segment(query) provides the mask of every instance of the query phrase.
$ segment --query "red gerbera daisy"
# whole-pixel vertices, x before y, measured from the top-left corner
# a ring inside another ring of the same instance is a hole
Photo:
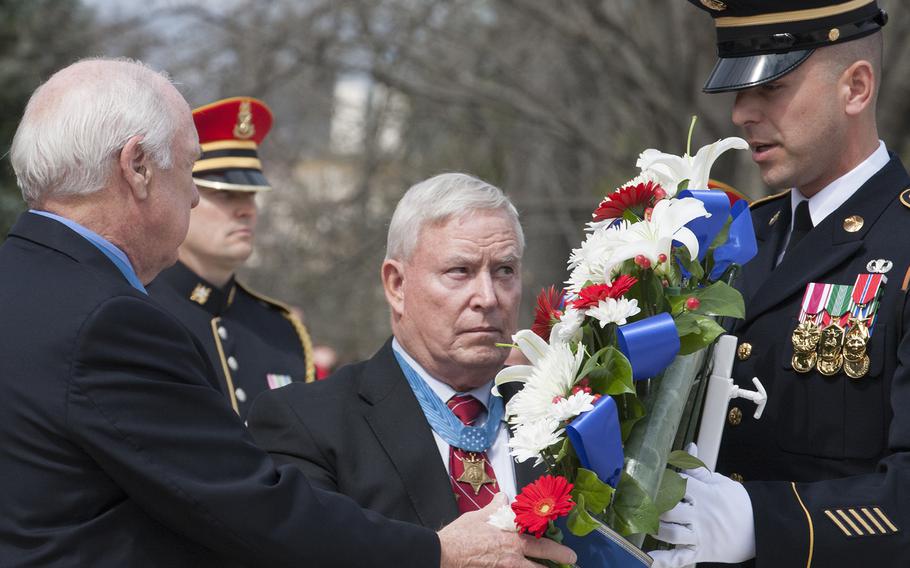
[[[626,274],[618,276],[611,284],[599,284],[588,286],[580,290],[578,298],[570,302],[571,307],[581,310],[591,307],[597,306],[600,300],[604,300],[608,298],[612,298],[616,299],[622,296],[637,282],[637,278]]]
[[[564,300],[564,294],[561,289],[558,293],[553,285],[548,288],[543,288],[538,296],[534,322],[532,325],[532,331],[545,340],[549,339],[551,328],[561,319]]]
[[[605,198],[594,212],[593,217],[594,221],[602,221],[612,219],[621,218],[626,210],[630,210],[640,218],[644,218],[645,210],[653,206],[655,202],[666,197],[666,192],[659,184],[652,181],[622,187]]]
[[[539,538],[546,532],[549,522],[561,516],[567,515],[575,505],[570,495],[573,485],[561,476],[545,475],[524,487],[511,506],[516,518],[516,523],[520,532],[526,532]]]

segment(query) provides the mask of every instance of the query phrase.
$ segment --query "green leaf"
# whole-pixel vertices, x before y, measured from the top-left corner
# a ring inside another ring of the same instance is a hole
[[[741,293],[731,286],[724,282],[718,281],[704,288],[698,289],[692,295],[700,300],[700,305],[698,309],[692,310],[694,313],[712,316],[723,316],[739,318],[744,318],[745,314],[744,302]]]
[[[645,415],[645,408],[639,399],[636,394],[624,394],[613,397],[617,406],[619,416],[621,431],[621,438],[624,443],[627,439],[633,426],[639,420]]]
[[[570,453],[568,452],[572,449],[568,437],[566,437],[561,444],[559,451],[555,459],[556,463],[562,460]]]
[[[608,346],[598,352],[599,360],[594,368],[588,371],[587,375],[590,381],[590,385],[594,392],[611,395],[617,395],[635,392],[632,376],[631,364],[622,352],[612,346]]]
[[[702,467],[707,467],[700,459],[682,450],[675,450],[670,453],[667,462],[668,464],[681,469],[694,469]]]
[[[567,526],[571,533],[580,537],[585,536],[597,528],[599,524],[588,512],[585,503],[584,495],[579,495],[576,505],[570,512],[567,519]]]
[[[650,497],[636,480],[625,472],[623,472],[611,510],[615,513],[615,521],[614,528],[624,536],[633,534],[646,533],[653,534],[657,532],[659,515]]]
[[[699,331],[690,333],[680,337],[680,348],[679,355],[685,355],[693,353],[711,344],[717,337],[726,331],[712,318],[708,316],[693,315],[693,320]]]
[[[674,317],[674,323],[676,324],[678,335],[681,337],[694,333],[700,333],[700,328],[697,321],[698,316],[690,312],[684,312]]]
[[[675,507],[685,495],[686,484],[686,480],[676,472],[670,469],[664,471],[660,486],[655,499],[654,505],[659,515]]]
[[[578,468],[573,490],[572,494],[576,503],[583,501],[591,512],[595,514],[602,514],[605,509],[610,505],[614,492],[614,488],[600,480],[594,472],[583,468]]]

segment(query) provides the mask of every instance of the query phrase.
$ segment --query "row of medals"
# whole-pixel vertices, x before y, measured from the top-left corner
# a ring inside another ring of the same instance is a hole
[[[799,324],[793,332],[791,339],[794,351],[791,361],[793,369],[800,373],[807,373],[815,369],[824,376],[833,376],[842,369],[849,378],[858,379],[864,376],[869,370],[870,362],[866,349],[870,336],[865,320],[849,317],[846,328],[834,322],[822,328],[816,325],[812,318],[808,317],[805,321]]]

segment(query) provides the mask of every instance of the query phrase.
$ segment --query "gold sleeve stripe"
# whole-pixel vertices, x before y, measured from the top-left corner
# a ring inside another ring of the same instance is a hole
[[[851,528],[851,529],[857,533],[857,535],[862,536],[866,534],[849,518],[843,510],[837,508],[836,512]]]
[[[217,329],[221,319],[219,316],[211,320],[211,325],[213,336],[221,363],[225,378],[228,394],[232,407],[237,414],[239,414],[239,407],[237,402],[232,378]]]
[[[860,516],[856,510],[851,508],[849,512],[863,527],[870,535],[875,534],[873,530],[869,524],[865,522],[865,520]]]
[[[830,510],[825,510],[824,512],[829,518],[845,535],[849,537],[853,536],[852,534],[839,520]]]
[[[731,17],[720,17],[715,19],[716,27],[732,27],[775,24],[820,19],[845,13],[870,4],[874,0],[852,0],[837,5],[818,8],[788,11],[751,16]]]
[[[796,488],[795,482],[791,482],[791,487],[794,494],[807,519],[809,534],[809,544],[806,568],[811,568],[814,551],[814,528],[811,516],[805,506]]]
[[[873,510],[886,525],[890,528],[892,532],[898,532],[898,529],[882,511],[879,507],[874,507]]]
[[[862,508],[861,510],[864,515],[871,521],[882,534],[885,534],[886,532],[883,526],[879,522],[871,513],[868,508]]]

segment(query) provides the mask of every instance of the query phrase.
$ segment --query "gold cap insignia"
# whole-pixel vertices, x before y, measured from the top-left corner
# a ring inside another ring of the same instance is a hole
[[[834,42],[838,40],[840,36],[840,30],[837,28],[831,28],[828,34],[828,37],[829,41]]]
[[[202,305],[206,303],[211,293],[211,288],[199,283],[193,290],[190,296],[190,300]]]
[[[711,10],[718,11],[722,11],[726,9],[727,5],[723,2],[719,0],[700,0],[702,5]]]
[[[843,223],[843,227],[845,231],[852,233],[859,231],[864,225],[864,220],[861,216],[857,215],[853,215],[844,219]]]
[[[237,123],[234,128],[233,131],[234,136],[239,139],[250,139],[255,133],[255,127],[252,120],[253,119],[250,101],[242,101],[240,104],[237,119]]]

